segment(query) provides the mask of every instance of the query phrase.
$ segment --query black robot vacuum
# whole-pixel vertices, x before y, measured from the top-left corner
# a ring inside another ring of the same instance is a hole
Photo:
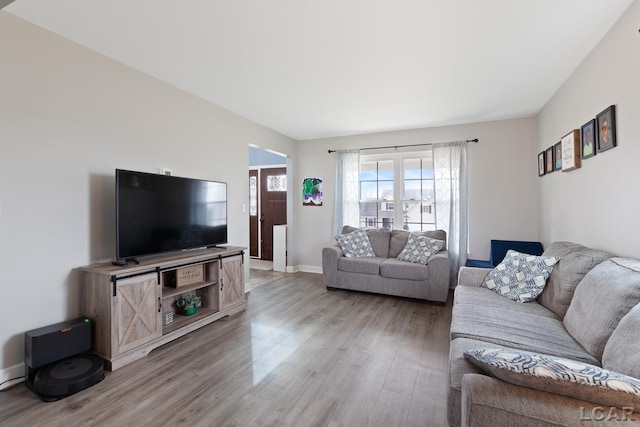
[[[85,389],[101,381],[105,378],[102,358],[87,352],[91,349],[92,337],[92,325],[89,319],[82,317],[76,319],[25,332],[25,349],[26,385],[39,397],[44,401],[53,401],[58,400]]]

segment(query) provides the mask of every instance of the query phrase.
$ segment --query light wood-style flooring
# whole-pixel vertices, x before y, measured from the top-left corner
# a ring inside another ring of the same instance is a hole
[[[445,426],[448,342],[452,302],[443,306],[420,301],[343,291],[325,291],[321,275],[295,272],[251,290],[247,311],[216,322],[155,350],[147,357],[107,375],[101,383],[57,402],[43,403],[22,384],[0,393],[0,426],[315,426]]]
[[[263,285],[277,279],[286,277],[289,273],[272,271],[272,269],[253,269],[253,267],[250,271],[250,276],[249,280],[245,284],[245,290],[250,291],[255,288]]]

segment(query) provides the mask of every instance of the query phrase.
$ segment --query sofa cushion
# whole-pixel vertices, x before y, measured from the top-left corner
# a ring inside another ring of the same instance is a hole
[[[409,237],[405,246],[397,258],[400,261],[423,264],[427,264],[429,258],[441,250],[444,246],[445,242],[441,240],[438,240],[412,232]]]
[[[557,315],[550,310],[535,301],[531,303],[523,304],[516,304],[512,301],[486,289],[487,288],[464,286],[457,286],[454,291],[454,304],[462,304],[475,305],[481,307],[487,311],[501,310],[510,312],[512,317],[519,316],[521,312],[526,315],[530,315],[546,317],[561,320]]]
[[[374,228],[362,229],[346,225],[342,230],[342,234],[348,234],[360,230],[364,230],[367,234],[371,246],[376,257],[386,258],[389,254],[389,246],[391,233],[389,229],[381,228]]]
[[[427,265],[407,262],[397,260],[397,259],[388,258],[383,260],[380,266],[380,274],[382,277],[394,279],[419,280],[427,280],[429,277],[429,269]]]
[[[610,337],[605,346],[602,358],[602,366],[607,369],[614,371],[640,379],[640,304],[638,304],[628,313],[622,318]]]
[[[482,304],[454,304],[450,332],[452,338],[466,338],[479,340],[499,346],[504,346],[578,360],[591,364],[600,365],[599,360],[590,355],[566,330],[561,319],[543,314],[547,309],[538,308],[536,301],[526,304],[518,304],[483,288],[478,289],[505,301],[505,307],[496,306],[488,307]],[[465,294],[479,288],[460,287]],[[456,288],[456,297],[461,294]]]
[[[558,257],[547,257],[525,254],[512,250],[508,250],[503,260],[488,274],[481,286],[492,290],[498,294],[514,301],[523,303],[526,302],[534,301],[543,290],[547,280],[558,260]]]
[[[603,261],[613,256],[606,252],[594,250],[578,244],[569,242],[555,242],[544,251],[543,256],[555,256],[561,258],[555,266],[548,280],[544,290],[538,298],[539,302],[560,316],[564,317],[573,297],[574,290],[583,277],[594,267]]]
[[[350,233],[337,236],[336,237],[337,242],[346,257],[376,257],[371,246],[367,233],[362,230],[357,230]]]
[[[362,257],[354,258],[340,257],[338,260],[338,270],[346,272],[361,273],[374,275],[378,275],[380,272],[380,266],[384,258],[372,257]]]
[[[620,321],[640,300],[640,261],[623,258],[612,258],[599,264],[588,273],[576,288],[574,296],[564,319],[564,324],[568,332],[594,357],[601,360],[605,345]]]
[[[410,232],[402,230],[392,230],[391,232],[388,258],[397,258],[400,253],[403,249],[409,237]],[[445,242],[443,249],[446,249],[446,232],[442,230],[435,230],[431,231],[416,232],[416,233],[429,237],[433,239],[440,240]]]
[[[376,257],[387,258],[389,253],[390,233],[390,229],[368,229],[366,231],[371,245]]]
[[[355,231],[361,230],[360,228],[347,225],[344,225],[342,229],[342,234],[347,234],[351,233]]]
[[[640,380],[596,366],[558,357],[519,350],[500,348],[480,348],[466,351],[465,356],[474,364],[487,373],[509,383],[609,406],[640,408]]]

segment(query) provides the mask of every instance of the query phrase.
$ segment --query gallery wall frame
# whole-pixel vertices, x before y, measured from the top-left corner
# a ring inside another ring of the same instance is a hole
[[[596,123],[595,119],[591,119],[590,121],[581,126],[581,157],[583,160],[595,156],[597,151],[596,148],[595,138],[596,136]]]
[[[545,150],[545,159],[546,165],[545,170],[546,174],[548,174],[554,171],[554,146],[551,146]]]
[[[538,154],[538,176],[542,176],[546,174],[546,151],[543,151]]]
[[[580,132],[577,128],[562,137],[561,141],[562,165],[562,171],[567,172],[581,167],[580,144]]]
[[[554,171],[562,170],[563,161],[562,156],[562,144],[563,143],[559,142],[555,144],[554,145]]]
[[[615,105],[611,105],[596,116],[597,140],[597,152],[600,153],[608,150],[617,146],[616,133],[616,128]]]

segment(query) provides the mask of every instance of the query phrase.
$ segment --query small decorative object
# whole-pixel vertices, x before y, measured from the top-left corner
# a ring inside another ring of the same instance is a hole
[[[596,155],[595,132],[595,119],[592,119],[581,127],[581,158],[586,159],[592,157]]]
[[[183,314],[187,316],[195,314],[197,310],[197,308],[201,306],[201,298],[193,294],[183,294],[176,302],[177,307],[181,308]]]
[[[545,162],[545,156],[546,152],[542,150],[542,152],[538,154],[538,175],[541,176],[545,175],[546,171]]]
[[[554,145],[554,171],[556,171],[561,170],[563,165],[562,152],[562,147],[561,142],[559,142]]]
[[[322,183],[323,182],[321,178],[305,178],[303,181],[303,206],[322,206],[323,202]]]
[[[173,322],[174,318],[174,312],[172,311],[165,313],[164,318],[165,321],[164,324],[167,325]]]
[[[562,171],[565,172],[573,170],[581,167],[580,146],[580,131],[576,129],[571,131],[561,139],[562,165]]]
[[[548,148],[547,147],[545,156],[546,164],[546,174],[550,173],[554,171],[554,147],[552,146]]]
[[[195,265],[181,268],[176,270],[176,287],[180,287],[197,283],[200,283],[204,281],[204,265],[200,264]]]
[[[598,137],[597,146],[597,152],[599,153],[617,146],[615,116],[615,105],[612,105],[600,113],[596,117],[597,133]]]

